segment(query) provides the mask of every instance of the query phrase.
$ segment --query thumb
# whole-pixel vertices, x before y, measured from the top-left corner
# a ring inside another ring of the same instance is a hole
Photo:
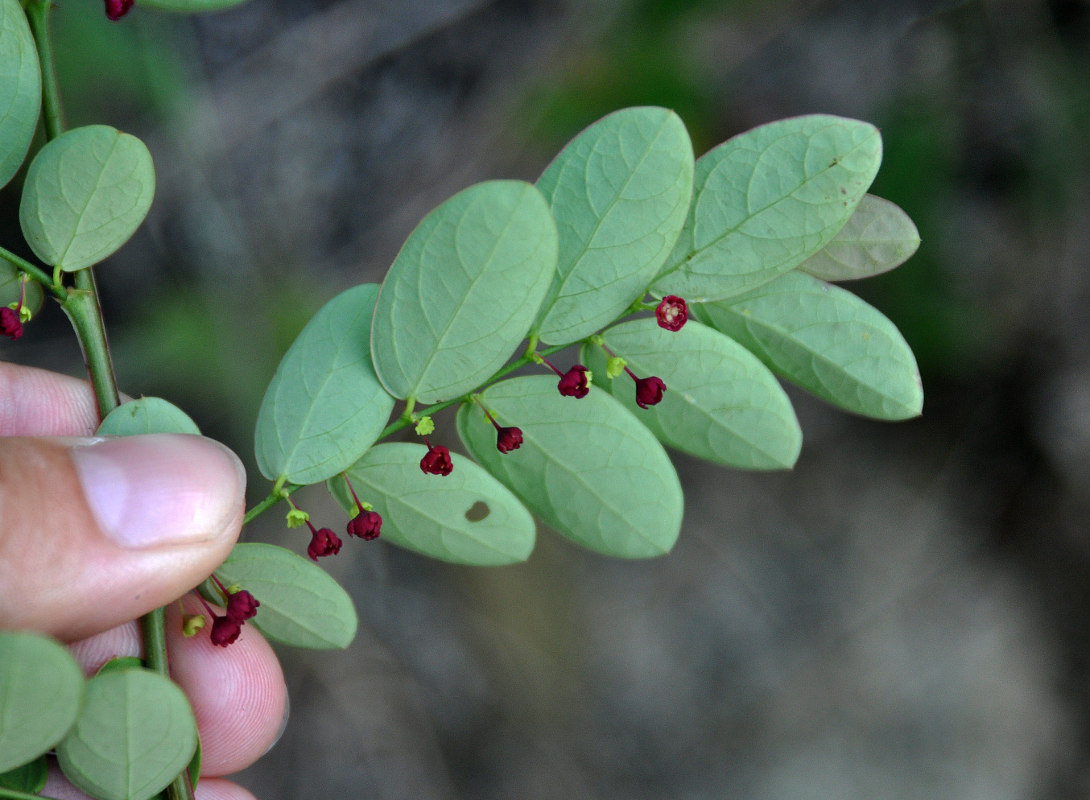
[[[170,602],[198,584],[227,557],[239,533],[244,507],[245,471],[235,454],[215,441],[198,436],[165,434],[112,438],[0,438],[0,627],[37,629],[69,641],[108,629]]]

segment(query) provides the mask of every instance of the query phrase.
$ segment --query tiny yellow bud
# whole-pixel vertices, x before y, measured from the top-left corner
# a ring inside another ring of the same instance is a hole
[[[183,616],[183,635],[187,638],[194,636],[206,625],[206,618],[201,614],[187,615]]]
[[[306,523],[309,519],[309,514],[303,510],[293,508],[287,513],[286,518],[287,528],[296,528]]]
[[[435,426],[430,416],[425,416],[420,418],[415,427],[416,434],[420,436],[426,436],[431,434],[435,430]]]
[[[617,357],[612,357],[608,359],[606,372],[608,378],[612,379],[618,377],[624,370],[627,364],[627,363],[623,358]]]

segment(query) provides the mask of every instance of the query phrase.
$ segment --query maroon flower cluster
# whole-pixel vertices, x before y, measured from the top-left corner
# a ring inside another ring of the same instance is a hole
[[[234,643],[239,637],[242,626],[247,620],[254,617],[260,604],[249,591],[237,589],[231,591],[227,589],[214,573],[211,577],[225,598],[227,603],[224,615],[217,615],[207,603],[198,595],[207,612],[213,619],[210,635],[211,642],[216,646],[226,647]]]
[[[308,520],[307,524],[313,535],[307,549],[307,554],[316,563],[320,557],[335,555],[339,552],[342,546],[342,541],[331,529],[327,528],[316,529]]]
[[[641,379],[635,379],[635,375],[631,376],[636,380],[636,402],[639,407],[645,409],[649,406],[658,404],[662,399],[663,393],[666,389],[665,383],[660,378],[653,376]]]
[[[380,536],[383,520],[380,514],[372,510],[370,506],[361,502],[346,474],[343,477],[356,505],[358,513],[348,523],[347,530],[348,536],[356,536],[366,541],[374,540]]]
[[[117,21],[130,11],[134,4],[134,0],[105,0],[105,9],[107,18],[112,21]]]
[[[490,411],[484,406],[479,397],[474,394],[473,398],[484,411],[487,418],[497,431],[497,449],[503,454],[519,448],[523,442],[523,433],[520,428],[513,426],[508,427],[500,426]]]

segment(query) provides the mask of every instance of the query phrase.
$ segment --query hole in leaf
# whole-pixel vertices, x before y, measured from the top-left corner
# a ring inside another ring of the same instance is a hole
[[[485,519],[490,514],[490,508],[485,502],[477,501],[466,511],[465,516],[468,521],[475,522]]]

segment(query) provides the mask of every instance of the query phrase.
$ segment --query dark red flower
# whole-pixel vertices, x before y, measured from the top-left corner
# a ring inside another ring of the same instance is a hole
[[[135,0],[105,0],[106,15],[109,20],[116,21],[122,18],[133,6]]]
[[[379,512],[365,510],[361,508],[360,512],[348,523],[347,530],[348,535],[358,537],[364,540],[369,541],[379,537],[383,520]]]
[[[342,543],[339,537],[329,528],[312,529],[312,539],[308,547],[307,552],[309,557],[316,562],[321,557],[335,555],[340,551]]]
[[[558,384],[558,388],[561,395],[579,398],[585,397],[589,391],[589,380],[587,376],[588,372],[587,368],[581,364],[577,364],[570,368],[566,374],[562,375]]]
[[[20,338],[23,334],[23,326],[20,320],[19,312],[12,309],[9,307],[5,306],[0,309],[0,333],[14,340]]]
[[[656,405],[661,401],[664,391],[666,391],[666,385],[660,378],[653,376],[636,380],[636,399],[637,405],[644,409],[651,405]]]
[[[213,621],[210,636],[212,643],[218,646],[226,647],[238,640],[243,622],[234,620],[227,616],[216,616]]]
[[[241,623],[255,616],[260,603],[255,599],[251,593],[245,590],[241,590],[227,595],[227,601],[226,616],[236,622]]]
[[[420,462],[420,468],[425,473],[445,476],[450,474],[452,470],[452,463],[448,447],[440,445],[432,445],[428,442],[428,450]]]
[[[523,435],[521,429],[517,427],[501,427],[497,426],[497,449],[503,454],[520,447],[523,441]]]
[[[688,318],[688,311],[686,301],[679,297],[670,295],[663,298],[656,308],[655,313],[658,325],[666,330],[674,332],[679,330],[684,325]]]

